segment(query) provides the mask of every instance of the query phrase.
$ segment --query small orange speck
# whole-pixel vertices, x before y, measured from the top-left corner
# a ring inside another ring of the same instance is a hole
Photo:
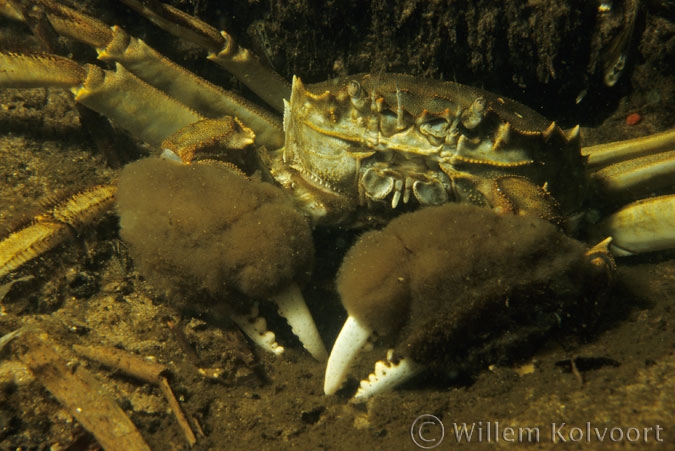
[[[638,124],[641,120],[642,118],[640,114],[635,112],[630,114],[626,117],[626,125],[631,126]]]

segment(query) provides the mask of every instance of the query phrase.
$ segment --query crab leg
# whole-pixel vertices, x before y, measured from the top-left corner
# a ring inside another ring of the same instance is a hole
[[[588,157],[587,163],[597,190],[606,198],[617,200],[626,200],[674,186],[675,166],[675,129],[645,137],[583,148],[582,153]],[[675,248],[675,194],[643,199],[625,206],[606,219],[592,230],[599,236],[612,236],[610,248],[614,255],[623,256]]]
[[[635,198],[638,194],[658,190],[665,187],[672,186],[675,173],[675,129],[649,136],[623,141],[592,146],[583,148],[581,153],[588,158],[587,165],[591,173],[591,178],[602,195],[615,199]]]
[[[70,199],[55,206],[50,212],[37,216],[30,225],[13,233],[0,242],[0,278],[19,268],[23,264],[39,256],[71,238],[74,231],[79,231],[86,225],[94,221],[112,206],[117,188],[111,186],[100,186],[76,195]]]
[[[29,55],[0,53],[0,66],[4,67],[0,75],[0,87],[67,87],[73,92],[76,101],[107,117],[139,138],[155,146],[159,146],[164,139],[184,127],[202,119],[198,113],[142,81],[118,64],[115,71],[105,71],[93,65],[82,66],[68,59],[50,55]],[[171,114],[160,114],[164,111]]]
[[[197,76],[164,57],[141,40],[130,36],[118,27],[113,27],[113,38],[108,46],[99,51],[99,59],[106,61],[116,61],[140,78],[207,117],[215,118],[227,115],[236,116],[255,132],[258,143],[274,148],[282,147],[283,135],[278,119],[263,109],[243,98],[216,86]]]
[[[37,0],[32,3],[37,3],[45,12],[53,29],[60,34],[80,41],[96,48],[105,46],[111,40],[111,32],[110,27],[95,19],[51,0]],[[20,2],[16,2],[11,0],[0,0],[0,14],[10,19],[25,22],[27,21],[20,7]]]
[[[279,112],[284,112],[283,98],[290,98],[290,84],[275,72],[264,66],[246,49],[237,45],[231,35],[224,31],[219,31],[204,22],[169,5],[154,2],[153,6],[157,9],[151,9],[138,0],[121,0],[125,4],[150,20],[159,27],[172,34],[195,43],[209,51],[208,58],[224,68],[239,79],[269,105]]]
[[[673,185],[673,177],[675,173],[675,149],[664,152],[648,155],[615,163],[594,172],[591,177],[604,195],[613,197],[626,195],[635,196],[641,193],[655,192],[661,189]]]
[[[615,256],[623,256],[675,248],[675,199],[675,195],[667,195],[658,197],[645,199],[629,204],[600,223],[596,231],[599,235],[613,237],[609,248]]]
[[[595,169],[607,166],[614,163],[631,159],[638,157],[665,151],[675,148],[675,130],[670,130],[639,138],[584,147],[582,150],[582,154],[588,157],[587,165],[591,169]]]
[[[290,97],[290,84],[276,73],[263,65],[246,49],[237,45],[229,34],[223,31],[220,32],[206,23],[171,6],[156,2],[153,9],[136,0],[123,0],[124,3],[169,33],[188,40],[208,50],[209,54],[208,58],[225,68],[242,81],[260,97],[279,112],[283,111],[283,98]],[[101,50],[114,40],[113,34],[121,31],[115,27],[111,29],[101,22],[50,0],[36,0],[46,11],[53,28],[62,35],[81,41]],[[0,4],[0,14],[14,20],[26,21],[22,12],[13,7],[11,1],[3,0]],[[148,56],[152,58],[138,59],[142,63],[166,62],[163,57],[143,43],[145,48],[135,56]],[[171,83],[174,68],[170,68],[170,72],[163,77]],[[252,103],[245,106],[258,110]],[[238,100],[244,100],[233,94],[228,93]],[[153,71],[157,75],[163,76],[161,71]],[[137,73],[140,78],[145,78]]]
[[[44,8],[53,27],[59,33],[90,45],[96,49],[100,60],[119,63],[137,77],[207,118],[217,118],[227,115],[236,116],[248,125],[256,134],[258,143],[273,148],[279,148],[283,143],[283,135],[280,121],[268,112],[243,98],[210,83],[164,57],[141,40],[130,36],[119,27],[110,27],[95,19],[48,0],[39,0],[39,4]],[[13,19],[23,19],[21,12],[14,10],[8,2],[0,0],[0,13]],[[34,80],[34,86],[40,85],[37,76]],[[161,114],[163,110],[157,110],[154,114]]]

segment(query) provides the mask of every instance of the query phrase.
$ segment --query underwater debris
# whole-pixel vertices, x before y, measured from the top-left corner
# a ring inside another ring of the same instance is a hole
[[[101,389],[101,385],[91,373],[80,365],[73,370],[66,361],[49,343],[49,336],[45,333],[27,332],[20,335],[20,342],[15,343],[19,359],[27,366],[35,377],[85,429],[92,433],[98,442],[104,449],[114,451],[141,451],[150,450],[139,431],[116,402]]]

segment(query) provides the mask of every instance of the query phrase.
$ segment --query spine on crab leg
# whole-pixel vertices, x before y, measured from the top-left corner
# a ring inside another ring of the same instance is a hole
[[[273,300],[277,305],[279,314],[286,319],[293,332],[298,338],[308,352],[317,360],[322,362],[327,359],[328,354],[309,310],[297,285],[293,283],[289,286],[273,296]]]
[[[265,67],[246,49],[236,44],[233,37],[224,31],[220,31],[223,38],[223,45],[220,51],[209,54],[208,59],[212,60],[234,75],[268,104],[279,112],[284,112],[283,99],[290,98],[291,89],[290,84],[275,72]]]
[[[198,113],[136,77],[117,63],[115,71],[105,71],[95,66],[87,65],[88,73],[82,85],[72,89],[76,101],[107,117],[119,126],[152,145],[158,147],[166,137],[187,126],[203,119]]]
[[[615,256],[623,256],[670,249],[675,249],[675,195],[667,195],[658,197],[645,199],[629,204],[609,217],[598,226],[597,233],[613,237],[609,248]]]

